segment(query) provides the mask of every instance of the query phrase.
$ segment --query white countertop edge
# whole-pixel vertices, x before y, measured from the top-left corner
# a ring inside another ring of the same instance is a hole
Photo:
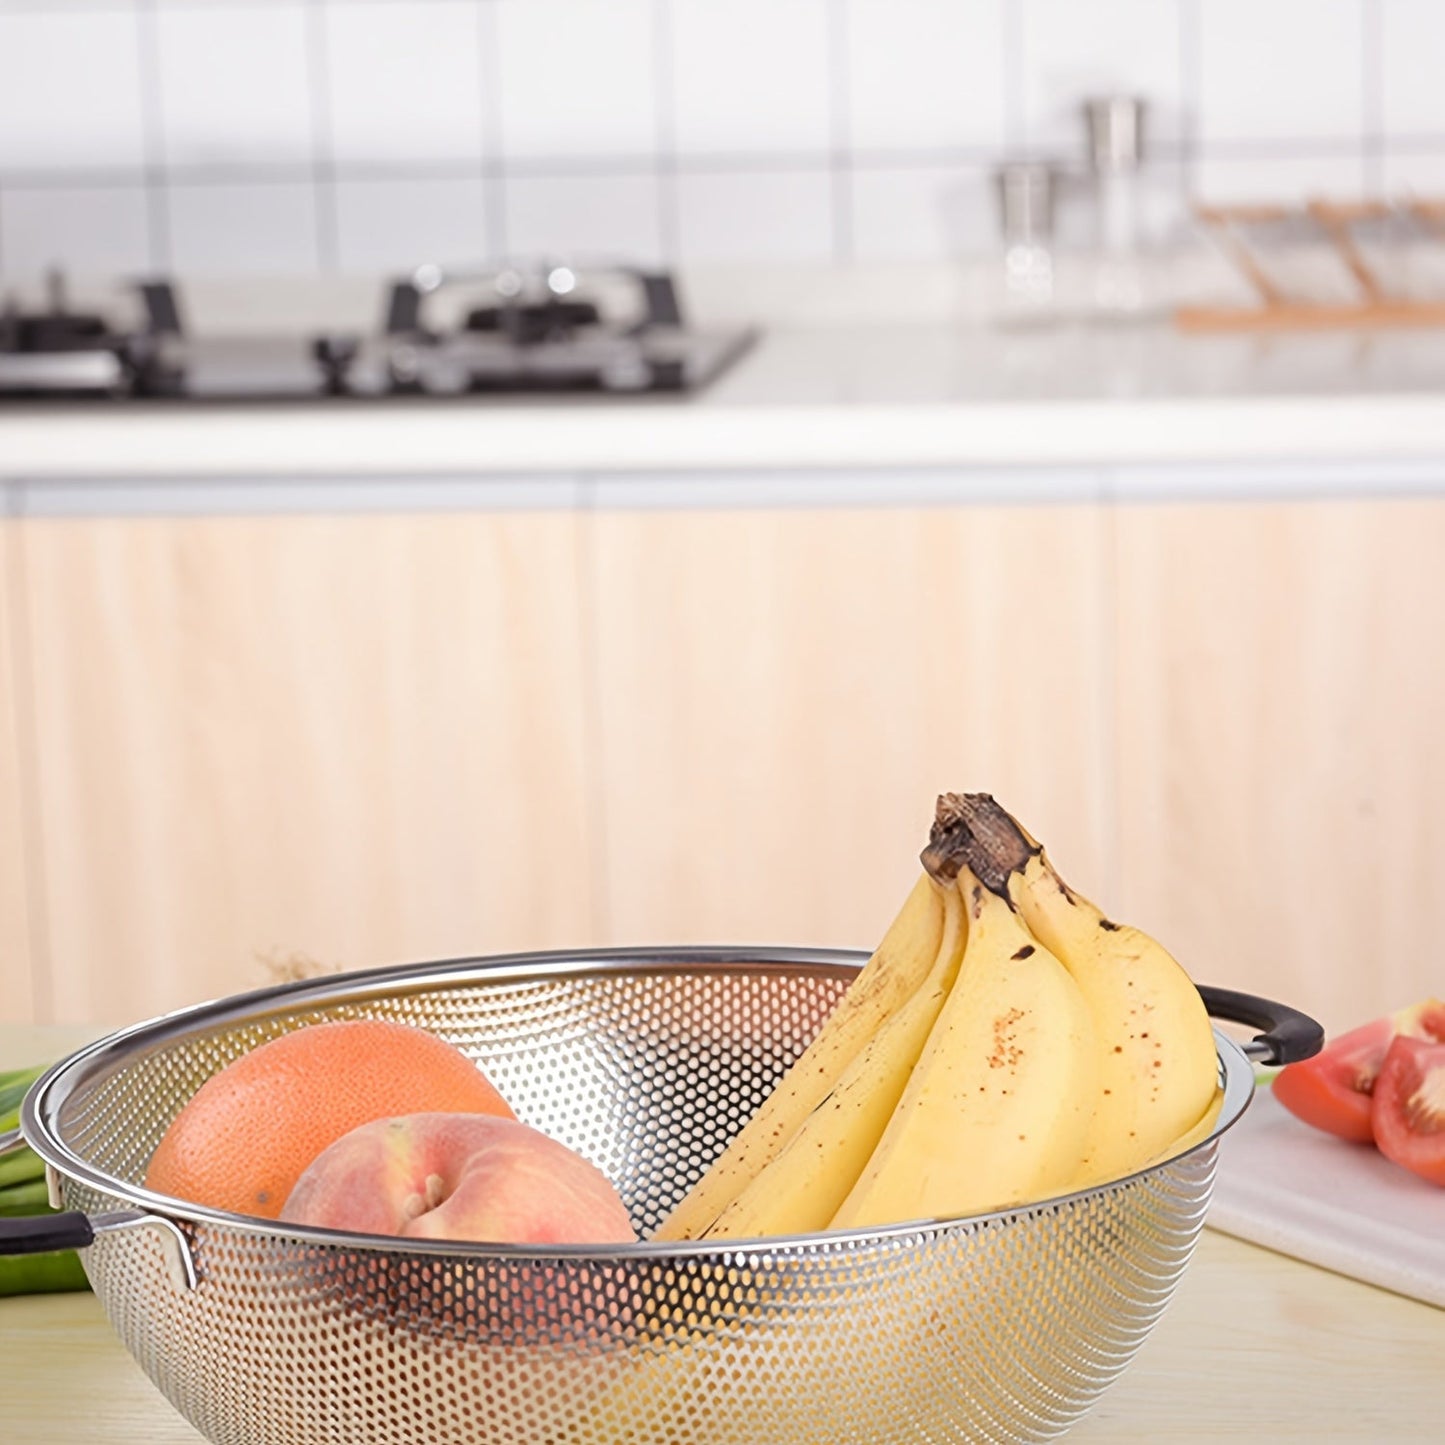
[[[402,473],[390,475],[279,474],[208,476],[61,476],[0,482],[0,514],[11,518],[345,515],[396,513],[691,511],[902,508],[1204,502],[1274,502],[1445,496],[1445,455],[1429,460],[1314,461],[1152,464],[1138,467],[1002,466],[717,469],[622,473]]]
[[[0,479],[35,481],[49,477],[213,477],[666,472],[815,468],[1019,466],[1122,466],[1286,460],[1420,460],[1445,456],[1445,397],[1428,394],[1354,397],[913,404],[707,405],[641,403],[615,408],[583,405],[403,408],[216,408],[116,415],[46,408],[0,416]]]

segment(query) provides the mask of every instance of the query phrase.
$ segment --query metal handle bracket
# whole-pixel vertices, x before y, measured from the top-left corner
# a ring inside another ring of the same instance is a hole
[[[1284,1004],[1237,991],[1201,985],[1198,990],[1211,1017],[1242,1024],[1261,1030],[1253,1040],[1241,1046],[1245,1055],[1257,1062],[1269,1065],[1284,1065],[1312,1057],[1324,1046],[1324,1028],[1311,1017]]]
[[[177,1224],[165,1216],[138,1210],[129,1210],[89,1216],[79,1211],[0,1219],[0,1255],[19,1255],[88,1248],[102,1235],[151,1228],[160,1229],[167,1237],[167,1263],[172,1281],[179,1289],[195,1289],[198,1281],[194,1260],[187,1237]]]

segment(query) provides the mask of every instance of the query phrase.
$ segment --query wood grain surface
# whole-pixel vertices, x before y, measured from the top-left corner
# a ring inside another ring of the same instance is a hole
[[[39,842],[47,931],[40,1019],[136,1018],[267,983],[294,965],[330,969],[588,942],[594,930],[589,853],[576,517],[559,512],[476,515],[29,519],[21,525],[32,646]]]
[[[912,886],[938,792],[991,790],[1043,837],[1079,888],[1105,887],[1107,690],[1101,667],[1106,601],[1104,519],[1096,506],[600,513],[592,521],[599,719],[609,930],[617,941],[759,942],[871,947]]]
[[[1272,995],[1314,1013],[1333,1032],[1442,988],[1434,922],[1445,910],[1445,645],[1445,499],[731,509],[397,515],[7,519],[0,590],[0,1019],[131,1019],[262,984],[292,968],[335,969],[514,949],[686,942],[872,946],[910,887],[936,792],[980,788],[995,792],[1046,844],[1065,877],[1111,912],[1156,933],[1199,980]]]
[[[1445,591],[1445,500],[1378,500],[1291,504],[1138,505],[1117,511],[1117,761],[1119,832],[1118,914],[1163,939],[1199,981],[1268,993],[1317,1015],[1332,1033],[1445,988],[1438,937],[1445,900]]]
[[[31,965],[38,959],[31,938],[30,893],[33,863],[27,856],[24,825],[25,813],[22,791],[27,783],[22,766],[22,720],[17,683],[16,643],[24,644],[24,632],[17,610],[24,605],[18,565],[18,531],[14,521],[0,516],[0,1021],[28,1021],[36,1016]]]

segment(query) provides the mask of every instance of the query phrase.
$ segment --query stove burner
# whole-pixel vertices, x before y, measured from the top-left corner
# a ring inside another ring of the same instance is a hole
[[[675,281],[667,273],[620,267],[588,274],[593,285],[621,285],[632,305],[611,316],[596,298],[581,294],[585,280],[569,267],[556,265],[527,274],[513,267],[479,276],[448,276],[437,266],[425,266],[392,286],[386,311],[385,336],[391,340],[388,368],[393,387],[415,393],[446,394],[458,392],[592,390],[612,392],[680,391],[702,385],[744,350],[752,338],[748,332],[713,338],[684,328]],[[428,305],[444,288],[488,284],[493,299],[466,310],[459,324],[450,329],[429,323]]]
[[[376,332],[220,337],[193,334],[185,327],[175,285],[161,279],[136,286],[143,321],[129,328],[100,313],[69,309],[58,277],[51,278],[48,308],[23,313],[12,303],[0,311],[0,398],[262,400],[463,396],[499,392],[624,394],[691,391],[707,383],[751,344],[752,332],[707,333],[684,326],[675,280],[667,273],[618,266],[580,274],[565,266],[449,274],[430,264],[389,285],[382,327]]]
[[[53,312],[27,316],[11,310],[0,318],[0,344],[7,350],[22,352],[55,352],[92,349],[107,336],[107,326],[102,317],[61,312]]]
[[[174,292],[168,282],[147,282],[138,287],[145,315],[145,327],[137,331],[116,331],[102,315],[70,311],[61,275],[52,272],[48,279],[48,310],[26,314],[11,302],[0,311],[0,394],[83,396],[92,395],[177,395],[183,378],[177,350],[182,330]]]
[[[474,308],[466,314],[465,330],[479,332],[500,332],[518,346],[565,339],[574,334],[577,329],[601,322],[599,307],[587,302],[554,301],[511,306],[499,305]]]

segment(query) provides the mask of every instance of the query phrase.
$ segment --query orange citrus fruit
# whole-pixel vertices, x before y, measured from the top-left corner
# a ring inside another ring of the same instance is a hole
[[[416,1113],[478,1113],[514,1117],[511,1109],[477,1065],[453,1045],[423,1030],[389,1020],[355,1020],[310,1025],[260,1045],[210,1077],[180,1111],[152,1155],[144,1183],[148,1189],[196,1204],[277,1219],[297,1178],[322,1150],[354,1128],[377,1119]]]

